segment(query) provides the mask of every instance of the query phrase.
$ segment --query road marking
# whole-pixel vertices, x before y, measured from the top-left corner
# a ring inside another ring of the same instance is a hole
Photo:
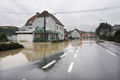
[[[68,69],[68,73],[71,73],[74,63],[72,61]]]
[[[26,80],[24,77],[22,80]]]
[[[114,56],[115,56],[117,55],[112,52],[108,50],[106,50],[107,52]]]
[[[64,54],[59,57],[62,58],[66,56],[68,54]]]
[[[76,51],[77,52],[79,52],[78,48]]]
[[[75,59],[77,56],[77,54],[75,54],[74,57]]]
[[[55,63],[56,63],[56,60],[54,60],[52,61],[46,65],[42,67],[42,69],[46,69]]]

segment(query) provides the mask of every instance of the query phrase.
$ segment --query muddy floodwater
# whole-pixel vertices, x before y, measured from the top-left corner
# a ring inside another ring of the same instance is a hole
[[[0,52],[0,71],[3,70],[4,70],[20,66],[25,65],[32,62],[39,60],[44,57],[46,57],[61,51],[65,51],[63,50],[66,49],[70,43],[73,47],[77,46],[81,46],[81,45],[86,42],[84,42],[81,40],[73,40],[69,41],[66,41],[58,43],[54,43],[48,42],[45,43],[41,42],[32,43],[28,42],[20,43],[23,44],[25,48],[21,49],[12,50]]]

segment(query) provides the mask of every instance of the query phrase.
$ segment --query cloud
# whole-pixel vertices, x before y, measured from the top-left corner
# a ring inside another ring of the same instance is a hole
[[[57,12],[62,12],[77,11],[93,9],[100,8],[108,7],[113,6],[119,5],[120,1],[118,0],[0,0],[1,5],[0,6],[0,25],[15,25],[19,27],[23,26],[25,24],[26,20],[32,16],[37,12],[42,12],[43,10],[47,10],[52,13]],[[101,11],[89,13],[85,13],[67,14],[59,14],[55,15],[65,26],[68,29],[72,29],[77,28],[81,30],[83,30],[90,31],[90,30],[94,31],[99,24],[101,19],[108,22],[113,25],[115,24],[119,24],[120,23],[119,21],[120,15],[119,17],[120,9],[114,9],[116,10],[106,11]],[[20,13],[18,12],[25,13],[27,14],[11,14],[9,13],[13,12]]]

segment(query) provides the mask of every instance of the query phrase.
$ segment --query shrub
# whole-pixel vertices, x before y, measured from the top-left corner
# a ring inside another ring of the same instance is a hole
[[[0,46],[0,51],[12,50],[13,49],[24,48],[24,46],[19,44],[20,43],[1,43]]]
[[[119,30],[115,32],[114,39],[116,42],[120,42],[120,30]]]
[[[4,33],[0,33],[0,42],[8,42],[8,39]]]

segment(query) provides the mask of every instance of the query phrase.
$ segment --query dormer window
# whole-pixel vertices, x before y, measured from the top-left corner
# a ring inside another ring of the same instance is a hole
[[[32,24],[32,22],[29,23]]]

